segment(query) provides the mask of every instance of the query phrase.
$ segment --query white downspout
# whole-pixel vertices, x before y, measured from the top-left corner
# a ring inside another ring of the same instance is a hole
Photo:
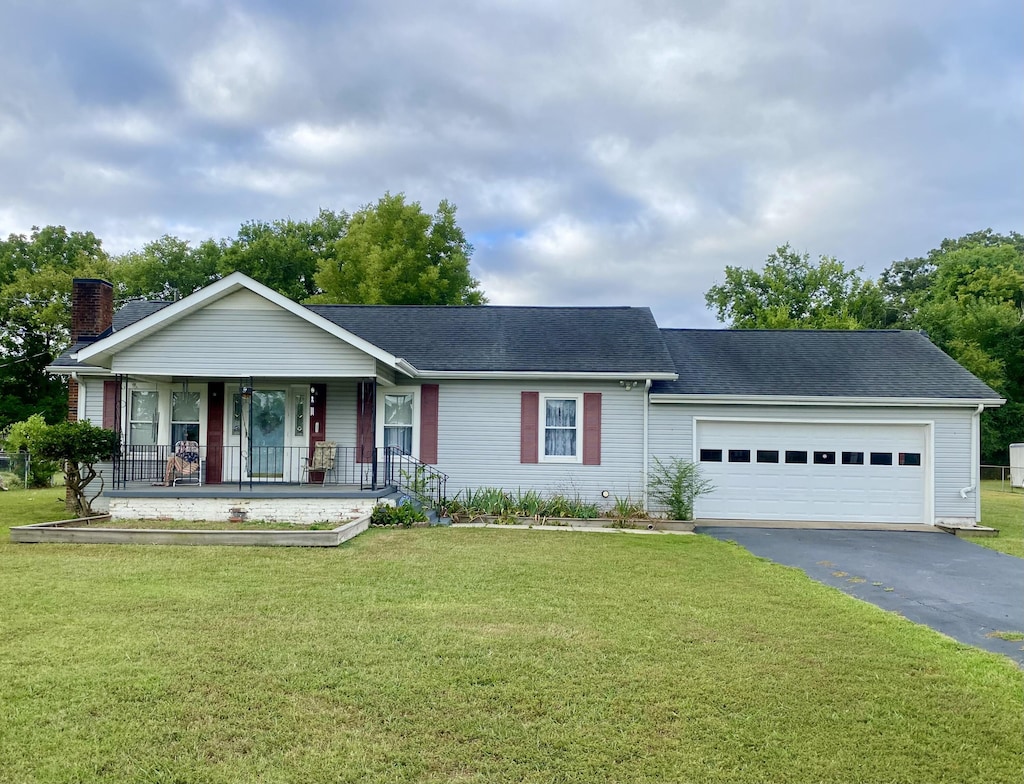
[[[649,391],[652,385],[652,379],[646,379],[644,391],[643,424],[643,455],[642,478],[643,483],[642,496],[643,508],[646,514],[648,510],[648,472],[649,450]]]
[[[971,473],[972,484],[960,490],[960,494],[963,499],[967,498],[968,494],[977,491],[980,474],[980,416],[984,408],[984,404],[979,404],[972,417],[971,438]],[[980,494],[976,506],[975,519],[980,518]]]

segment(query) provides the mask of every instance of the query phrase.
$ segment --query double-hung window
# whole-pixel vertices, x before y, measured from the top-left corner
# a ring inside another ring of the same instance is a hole
[[[581,453],[581,439],[582,405],[580,396],[552,396],[541,396],[543,424],[541,435],[541,460],[553,462],[579,462]]]
[[[172,391],[171,396],[171,444],[175,445],[180,441],[199,441],[200,403],[200,392]]]
[[[132,390],[130,396],[129,419],[129,441],[130,445],[149,446],[158,444],[159,428],[159,393],[154,390]]]
[[[407,454],[413,454],[414,410],[414,395],[410,393],[390,394],[384,394],[383,441],[385,447],[392,446],[397,447]]]

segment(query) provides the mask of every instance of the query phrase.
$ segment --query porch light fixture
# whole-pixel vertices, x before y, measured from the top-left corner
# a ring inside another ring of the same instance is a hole
[[[639,382],[634,380],[620,380],[619,383],[624,389],[628,391],[635,387]]]
[[[253,388],[250,386],[243,386],[240,390],[241,397],[247,400],[251,398],[253,393]]]

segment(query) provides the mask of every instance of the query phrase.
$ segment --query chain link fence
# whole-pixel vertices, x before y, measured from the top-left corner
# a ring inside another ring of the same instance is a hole
[[[58,467],[54,462],[35,458],[29,452],[7,452],[0,450],[0,485],[7,490],[24,489],[22,488],[53,486]]]
[[[1010,466],[981,465],[980,470],[980,476],[982,480],[995,481],[999,482],[999,487],[1001,491],[1008,492],[1013,492],[1014,488],[1014,484],[1011,480],[1011,470]]]

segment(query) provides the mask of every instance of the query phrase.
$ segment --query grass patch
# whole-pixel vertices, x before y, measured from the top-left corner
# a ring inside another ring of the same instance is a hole
[[[981,501],[982,515],[981,524],[999,529],[999,537],[978,537],[970,539],[973,543],[1019,557],[1024,559],[1024,493],[1019,491],[1011,492],[1007,483],[1001,491],[999,481],[987,480],[981,483]]]
[[[1024,762],[1024,673],[1003,657],[966,646],[815,583],[800,572],[753,557],[741,548],[704,537],[637,537],[424,528],[410,531],[374,530],[331,550],[75,545],[12,545],[0,538],[0,593],[4,598],[0,645],[0,780],[23,782],[356,782],[698,781],[703,782],[1017,782]],[[0,519],[9,521],[8,494],[1,494]]]
[[[1024,632],[1012,631],[996,631],[986,635],[987,637],[1000,639],[1008,641],[1024,641]]]

